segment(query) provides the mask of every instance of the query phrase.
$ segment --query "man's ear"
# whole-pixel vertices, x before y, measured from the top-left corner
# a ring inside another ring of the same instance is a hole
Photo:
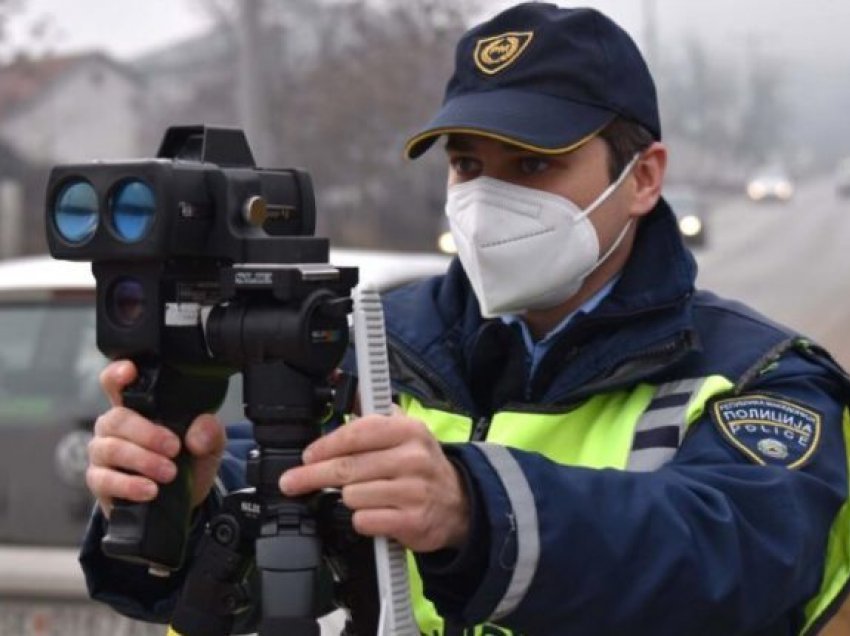
[[[667,164],[667,150],[665,145],[660,142],[654,142],[644,150],[633,168],[633,172],[635,187],[630,214],[634,217],[643,216],[651,211],[657,203],[661,195],[661,191]]]

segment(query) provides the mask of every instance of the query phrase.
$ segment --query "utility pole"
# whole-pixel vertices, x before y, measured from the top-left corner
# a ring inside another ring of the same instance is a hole
[[[268,56],[264,54],[263,45],[264,37],[262,25],[264,0],[240,0],[238,12],[238,43],[239,59],[238,102],[240,118],[252,149],[256,161],[259,166],[269,166],[274,158],[274,150],[272,146],[272,131],[270,106]]]

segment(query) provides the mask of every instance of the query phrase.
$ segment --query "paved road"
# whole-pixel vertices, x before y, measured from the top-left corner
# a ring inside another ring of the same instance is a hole
[[[709,222],[708,246],[696,253],[700,269],[697,285],[739,299],[777,320],[802,331],[829,348],[846,367],[850,368],[850,230],[850,199],[838,199],[831,179],[822,178],[799,184],[793,199],[786,203],[773,202],[753,204],[744,197],[726,202],[713,209]]]

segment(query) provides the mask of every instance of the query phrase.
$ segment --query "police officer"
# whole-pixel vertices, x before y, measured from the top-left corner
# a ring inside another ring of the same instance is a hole
[[[661,192],[666,163],[653,81],[635,44],[623,30],[598,11],[527,2],[507,10],[463,35],[442,107],[431,122],[407,143],[406,154],[415,159],[442,138],[448,165],[446,214],[460,253],[445,275],[386,294],[384,303],[398,413],[360,418],[321,438],[304,451],[304,464],[281,475],[280,486],[290,496],[338,486],[359,533],[395,537],[416,555],[411,591],[422,633],[526,634],[781,635],[817,633],[843,601],[850,575],[847,379],[830,357],[811,342],[743,306],[694,288],[696,267]],[[98,544],[114,497],[147,501],[172,476],[179,439],[119,406],[119,390],[134,377],[131,364],[108,366],[102,381],[116,406],[98,420],[87,481],[101,504],[81,556],[93,594],[132,616],[166,617],[176,583],[156,580],[100,555]],[[197,458],[196,503],[205,502],[226,441],[213,417],[197,419],[185,441]],[[237,488],[249,434],[236,428],[220,474]]]

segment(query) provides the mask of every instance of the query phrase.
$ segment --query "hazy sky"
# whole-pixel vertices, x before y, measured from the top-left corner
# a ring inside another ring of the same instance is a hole
[[[208,23],[202,10],[191,0],[25,0],[27,8],[11,21],[11,34],[16,44],[26,40],[28,29],[44,15],[52,18],[51,36],[46,47],[55,52],[101,49],[106,50],[116,57],[124,59],[143,53],[204,30]]]
[[[818,59],[839,58],[850,59],[850,0],[587,0],[576,2],[557,2],[565,6],[593,6],[605,11],[640,41],[644,33],[645,11],[653,8],[661,47],[666,41],[694,34],[711,44],[734,53],[747,45],[785,54]],[[51,15],[54,23],[50,47],[56,51],[102,48],[121,58],[125,59],[202,30],[209,24],[197,0],[26,0],[28,11],[12,23],[16,41],[23,38],[29,25],[40,16]],[[489,0],[482,3],[491,14],[513,3],[505,0]],[[390,3],[406,0],[383,0]]]

